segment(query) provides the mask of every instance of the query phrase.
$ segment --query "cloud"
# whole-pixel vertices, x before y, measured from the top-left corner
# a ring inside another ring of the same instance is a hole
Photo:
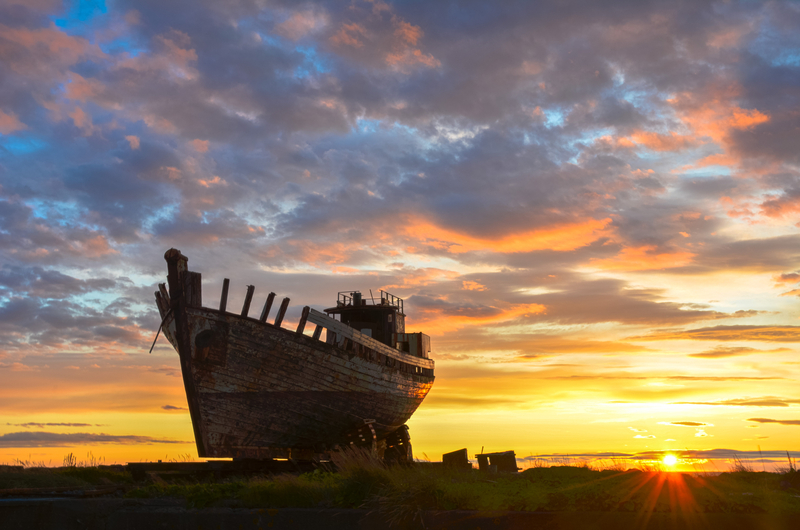
[[[691,427],[698,427],[713,426],[713,424],[701,422],[687,421],[679,421],[677,422],[659,422],[659,424],[666,425],[682,426]]]
[[[328,18],[325,13],[308,10],[293,13],[289,18],[275,26],[275,30],[278,34],[283,36],[292,40],[298,40],[313,32],[324,28],[328,22]]]
[[[6,113],[0,108],[0,134],[7,135],[20,130],[27,129],[26,125],[19,121],[18,117],[13,112],[9,113]]]
[[[790,273],[782,273],[778,276],[774,277],[774,280],[778,283],[796,283],[800,282],[800,272],[795,271]]]
[[[675,402],[674,404],[708,405],[717,406],[744,406],[767,407],[787,407],[793,404],[800,404],[800,399],[790,399],[775,397],[762,397],[760,398],[745,398],[711,402]]]
[[[745,421],[757,422],[762,424],[767,423],[772,423],[784,425],[800,425],[800,420],[783,420],[764,418],[750,418]]]
[[[27,423],[8,423],[5,425],[15,426],[19,426],[28,428],[33,427],[38,428],[42,428],[52,426],[77,427],[89,427],[93,424],[83,423],[43,423],[29,422]],[[99,424],[95,424],[95,426],[102,426]]]
[[[658,332],[647,335],[630,337],[626,340],[637,341],[689,340],[741,341],[788,342],[797,342],[800,338],[800,326],[770,326],[748,325],[722,325],[718,326],[671,332]]]
[[[140,138],[134,135],[128,135],[124,137],[129,143],[130,147],[135,150],[140,148]]]
[[[718,346],[713,349],[693,354],[689,354],[689,357],[706,358],[725,358],[760,353],[784,353],[794,351],[788,348],[780,348],[769,350],[761,350],[749,347],[732,347]]]
[[[6,363],[0,362],[0,369],[7,369],[14,372],[34,372],[39,370],[39,366],[31,366],[18,362]]]
[[[502,397],[479,397],[452,395],[440,395],[435,393],[425,400],[426,404],[435,408],[462,409],[476,408],[480,410],[525,405],[524,401],[517,399],[513,399]]]
[[[189,442],[165,438],[156,438],[148,436],[128,435],[120,435],[84,433],[24,432],[0,434],[0,447],[9,448],[56,447],[65,447],[85,445],[100,445],[107,444],[130,445],[177,444],[185,444]]]
[[[165,405],[161,407],[164,410],[170,411],[174,411],[187,410],[187,409],[183,407],[179,407],[171,405]]]

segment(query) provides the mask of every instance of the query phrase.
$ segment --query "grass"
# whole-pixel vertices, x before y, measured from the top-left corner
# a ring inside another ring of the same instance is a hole
[[[16,459],[12,466],[0,467],[0,489],[33,488],[55,488],[72,487],[80,489],[117,484],[134,484],[131,476],[126,472],[113,469],[108,466],[103,466],[104,458],[97,459],[91,452],[87,454],[86,460],[80,461],[71,453],[65,456],[62,467],[49,467],[46,463],[27,460]]]
[[[431,465],[387,468],[369,453],[354,452],[338,455],[336,462],[337,472],[317,470],[312,473],[217,480],[175,479],[169,483],[165,481],[134,483],[129,474],[102,466],[69,466],[48,469],[30,466],[22,470],[0,471],[0,488],[75,486],[126,484],[128,497],[143,498],[167,497],[184,499],[188,506],[198,508],[217,506],[256,508],[312,507],[335,508],[358,508],[378,512],[394,523],[414,525],[426,510],[531,511],[564,512],[666,512],[707,513],[711,512],[792,514],[800,513],[800,475],[791,459],[785,473],[756,472],[736,459],[730,471],[715,476],[681,473],[666,473],[646,468],[625,470],[619,462],[612,461],[602,466],[536,464],[517,474],[489,474],[476,471],[459,472]]]

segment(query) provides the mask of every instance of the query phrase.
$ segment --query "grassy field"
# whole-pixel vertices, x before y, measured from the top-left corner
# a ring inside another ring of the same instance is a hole
[[[412,520],[425,510],[531,511],[564,512],[644,512],[800,514],[800,473],[792,469],[784,473],[736,471],[707,476],[693,474],[611,469],[598,470],[583,466],[535,467],[516,474],[489,474],[476,471],[453,471],[430,465],[388,468],[368,455],[357,454],[338,458],[336,472],[317,471],[300,475],[283,475],[217,480],[148,480],[137,484],[127,472],[93,466],[74,466],[55,468],[0,469],[0,489],[56,487],[93,488],[115,484],[124,486],[125,496],[137,498],[175,497],[185,499],[188,506],[198,508],[214,506],[261,508],[305,507],[358,508],[377,510],[391,519]]]

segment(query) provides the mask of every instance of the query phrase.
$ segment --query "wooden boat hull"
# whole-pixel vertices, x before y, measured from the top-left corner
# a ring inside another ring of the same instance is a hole
[[[433,376],[408,372],[380,355],[351,341],[329,344],[319,339],[251,318],[204,307],[183,307],[179,313],[178,303],[160,304],[165,335],[179,353],[199,456],[253,458],[298,457],[302,454],[321,453],[349,443],[353,432],[369,422],[379,441],[405,424],[424,399],[433,384]],[[186,341],[179,339],[181,320],[185,322]]]

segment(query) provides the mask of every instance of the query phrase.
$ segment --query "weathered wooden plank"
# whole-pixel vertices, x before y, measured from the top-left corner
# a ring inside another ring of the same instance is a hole
[[[302,312],[301,317],[296,330],[296,333],[301,334],[305,331],[304,330],[308,316],[309,312],[309,306],[304,306]]]
[[[279,328],[284,318],[290,302],[290,298],[286,297],[282,301],[277,314],[273,325]]]
[[[248,285],[246,294],[241,313],[242,316],[248,316],[249,311],[254,292],[255,287],[252,285]]]
[[[223,286],[220,300],[219,311],[224,312],[226,311],[228,294],[229,287],[230,281],[227,277],[223,281]]]
[[[317,324],[313,333],[312,338],[315,340],[319,340],[321,335],[321,333],[324,328]]]
[[[266,300],[259,319],[260,322],[266,322],[269,313],[275,297],[277,293],[270,292]]]
[[[401,387],[416,388],[425,381],[421,377],[402,374],[372,362],[354,357],[350,360],[333,355],[321,355],[321,352],[295,346],[287,348],[264,337],[253,336],[251,341],[232,338],[229,345],[231,352],[241,352],[240,354],[227,357],[227,365],[223,368],[218,368],[213,377],[222,384],[222,377],[227,381],[224,385],[231,384],[237,387],[233,380],[253,380],[253,390],[257,390],[259,384],[256,380],[263,375],[262,370],[279,377],[278,381],[269,382],[280,388],[285,384],[296,384],[304,386],[302,381],[313,382],[316,389],[324,389],[320,385],[331,375],[335,375],[339,370],[329,363],[342,363],[342,382],[355,385],[352,389],[386,386],[385,392],[398,391]],[[268,358],[258,358],[258,350],[269,352]],[[358,383],[350,383],[351,377],[362,381]],[[281,366],[287,367],[288,373],[281,372]],[[274,328],[263,328],[276,333],[280,333]],[[331,348],[320,343],[320,348]],[[314,344],[310,338],[305,338],[310,344]]]
[[[169,304],[164,298],[161,292],[157,291],[154,293],[156,301],[162,319],[166,314],[169,308]]]
[[[255,322],[246,321],[241,323],[250,329],[250,333],[237,334],[229,336],[229,349],[233,352],[244,352],[240,356],[227,357],[225,369],[219,368],[214,377],[219,379],[225,372],[235,371],[238,378],[247,379],[246,374],[256,374],[267,360],[269,373],[278,373],[281,366],[291,367],[291,373],[280,375],[288,380],[297,377],[312,381],[320,381],[332,371],[329,362],[341,362],[346,363],[345,371],[358,379],[380,385],[384,378],[390,386],[387,390],[399,386],[418,386],[422,381],[404,374],[399,374],[394,370],[362,358],[349,356],[343,352],[318,343],[328,354],[323,354],[315,347],[313,339],[306,337],[301,338],[290,335],[288,330],[280,330],[273,327],[261,327]],[[210,309],[203,309],[203,313],[215,319],[220,318],[227,320],[237,318],[232,316],[224,317]],[[275,341],[276,334],[283,339]],[[309,345],[297,344],[298,340]],[[314,374],[319,371],[319,375]]]
[[[196,272],[188,271],[184,271],[181,276],[184,282],[184,295],[188,307],[202,307],[202,293],[201,274]]]
[[[170,303],[170,299],[166,286],[166,284],[162,283],[161,283],[157,286],[159,287],[159,291],[166,302],[168,307],[169,307]]]

